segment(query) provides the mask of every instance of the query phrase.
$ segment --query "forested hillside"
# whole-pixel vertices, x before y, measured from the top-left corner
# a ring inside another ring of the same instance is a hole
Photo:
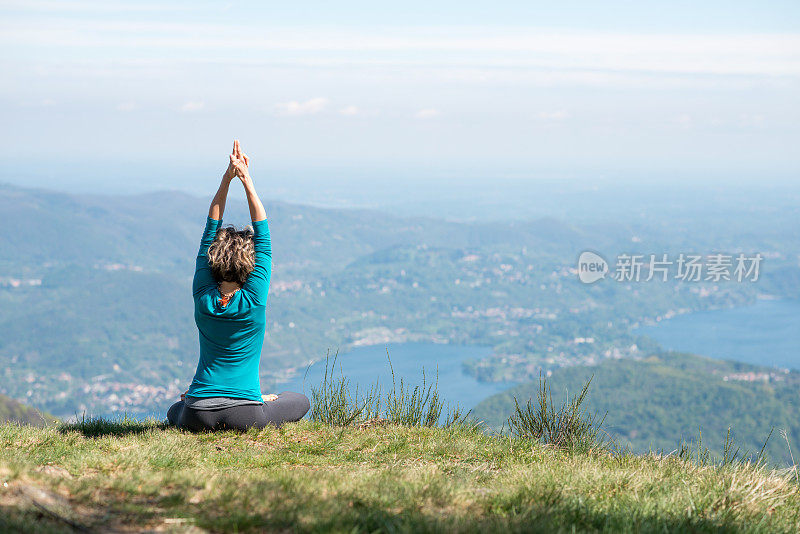
[[[56,421],[56,418],[49,414],[24,405],[15,400],[4,395],[0,395],[0,424],[9,422],[16,423],[31,424],[37,426],[41,426]]]
[[[791,372],[676,353],[658,353],[640,360],[607,360],[599,365],[556,369],[546,380],[555,403],[560,403],[566,396],[576,394],[591,377],[591,384],[586,403],[588,411],[606,415],[605,427],[623,446],[630,445],[635,451],[662,450],[669,452],[677,448],[681,439],[696,441],[702,437],[703,445],[721,453],[730,426],[733,439],[745,450],[758,453],[773,428],[766,450],[772,460],[781,464],[790,462],[789,450],[778,430],[787,429],[790,443],[795,447],[800,443],[800,372]],[[483,420],[491,427],[499,429],[515,409],[514,396],[523,408],[528,399],[535,398],[541,383],[534,381],[493,396],[480,403],[473,412],[476,418]]]

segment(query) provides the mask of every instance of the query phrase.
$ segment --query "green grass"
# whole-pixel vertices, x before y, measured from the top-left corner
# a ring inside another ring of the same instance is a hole
[[[135,529],[229,532],[265,531],[337,532],[548,532],[593,531],[800,532],[800,491],[794,471],[779,471],[740,462],[714,466],[688,457],[621,454],[615,455],[602,448],[580,452],[515,437],[489,435],[467,426],[438,427],[393,425],[364,428],[334,426],[308,421],[258,431],[191,434],[154,422],[89,420],[78,424],[39,428],[10,424],[0,425],[0,531],[70,532],[82,528],[95,531]]]
[[[442,415],[445,405],[438,392],[438,369],[435,382],[428,381],[423,367],[421,385],[409,386],[401,376],[398,384],[387,348],[387,361],[391,372],[392,380],[384,399],[378,382],[366,390],[351,387],[350,380],[343,372],[340,364],[338,377],[336,367],[338,352],[331,358],[330,352],[326,355],[324,373],[321,383],[311,387],[311,410],[310,417],[312,421],[340,427],[345,427],[378,420],[391,424],[410,426],[437,426],[470,425],[469,418],[470,412],[466,412],[459,406],[449,406],[443,420]]]

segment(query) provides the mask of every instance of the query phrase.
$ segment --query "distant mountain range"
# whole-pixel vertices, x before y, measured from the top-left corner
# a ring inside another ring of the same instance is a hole
[[[166,191],[127,196],[73,195],[45,190],[24,188],[0,183],[0,206],[9,221],[14,221],[13,232],[7,232],[0,240],[0,265],[3,274],[36,274],[54,265],[77,263],[120,264],[143,267],[148,270],[178,271],[178,275],[189,276],[210,200],[175,191]],[[429,218],[402,218],[367,210],[325,209],[264,200],[273,235],[274,258],[283,269],[316,268],[321,271],[342,268],[358,257],[398,245],[425,245],[431,247],[481,247],[488,244],[539,247],[552,251],[565,251],[582,246],[601,246],[613,241],[599,232],[585,230],[551,219],[514,223],[455,223]],[[249,215],[245,200],[230,198],[225,212],[224,223],[249,224]]]

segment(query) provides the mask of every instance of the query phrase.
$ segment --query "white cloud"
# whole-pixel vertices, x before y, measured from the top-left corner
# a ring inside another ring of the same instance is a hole
[[[692,128],[694,122],[692,116],[684,113],[672,119],[672,123],[684,129],[688,129]]]
[[[360,111],[358,107],[354,105],[349,105],[339,110],[341,111],[338,112],[342,115],[349,116],[354,116],[360,114]]]
[[[537,119],[548,121],[561,121],[566,119],[570,117],[569,112],[562,110],[556,111],[546,111],[540,112],[535,115]]]
[[[195,112],[200,110],[204,108],[204,102],[192,101],[187,101],[180,107],[180,111],[185,112]]]
[[[297,101],[291,101],[277,104],[274,109],[278,114],[290,116],[310,115],[320,113],[327,107],[329,100],[323,97],[316,97],[303,102]]]
[[[760,113],[745,113],[740,115],[739,120],[740,124],[747,127],[753,127],[760,128],[765,125],[765,116]]]
[[[441,113],[438,109],[432,108],[422,109],[417,111],[414,115],[415,118],[420,119],[429,119],[437,117],[441,115]]]
[[[47,99],[43,99],[40,103],[41,108],[42,107],[54,107],[56,104],[55,100],[48,98]]]
[[[126,101],[128,102],[122,102],[117,105],[116,108],[118,111],[127,112],[134,111],[137,107],[135,103],[131,101]]]

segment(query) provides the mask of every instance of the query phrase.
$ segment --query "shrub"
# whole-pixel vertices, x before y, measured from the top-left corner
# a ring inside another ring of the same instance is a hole
[[[414,386],[407,385],[402,377],[397,381],[387,348],[387,358],[392,377],[391,389],[387,393],[383,410],[380,386],[377,381],[372,387],[360,394],[357,386],[353,389],[348,378],[344,374],[340,364],[338,377],[334,377],[338,351],[331,361],[330,354],[326,355],[324,376],[321,384],[311,387],[312,407],[311,420],[335,426],[348,426],[375,419],[385,419],[387,423],[408,426],[425,426],[432,427],[440,424],[445,427],[459,425],[477,429],[478,423],[468,421],[471,411],[465,412],[457,405],[448,408],[443,422],[441,417],[445,407],[438,390],[438,371],[434,383],[428,383],[423,367],[422,372],[422,384]]]
[[[552,396],[545,377],[540,374],[539,387],[535,404],[529,399],[524,408],[520,406],[515,396],[515,412],[507,421],[511,434],[521,438],[534,440],[561,448],[584,449],[598,448],[607,446],[607,440],[600,436],[605,415],[600,418],[595,414],[588,414],[582,406],[593,377],[588,380],[579,393],[566,400],[557,410],[554,406]]]
[[[366,391],[363,395],[359,396],[358,385],[352,393],[351,391],[349,379],[345,377],[340,366],[341,375],[337,378],[334,377],[335,368],[338,357],[338,350],[331,361],[329,350],[326,355],[325,368],[323,380],[319,386],[311,386],[311,417],[313,421],[321,422],[335,426],[347,426],[377,417],[380,409],[380,399],[377,381],[374,387]]]
[[[766,465],[765,450],[775,428],[772,428],[758,454],[751,450],[743,450],[734,440],[731,427],[728,427],[721,457],[715,457],[707,446],[703,445],[702,432],[700,428],[697,441],[681,439],[679,446],[676,450],[669,454],[677,453],[677,457],[687,463],[697,466],[709,466],[718,467],[752,465],[758,468]]]

